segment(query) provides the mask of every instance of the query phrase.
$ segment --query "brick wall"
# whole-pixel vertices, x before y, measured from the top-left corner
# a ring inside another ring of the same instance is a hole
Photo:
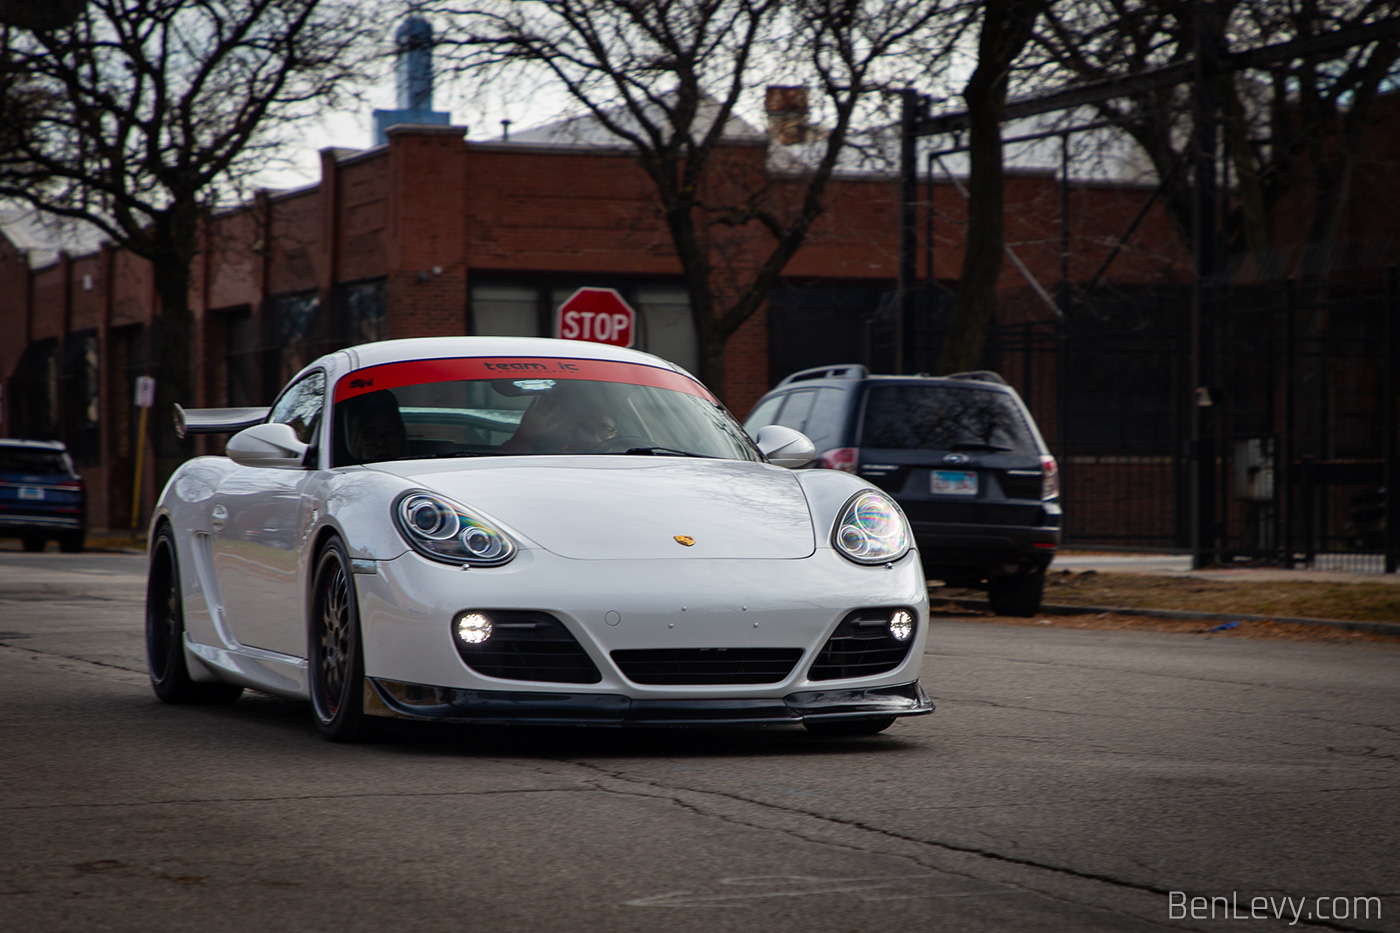
[[[247,308],[257,333],[268,296],[315,291],[326,314],[337,284],[384,278],[388,299],[387,337],[465,334],[469,281],[476,274],[636,277],[680,283],[680,267],[647,178],[626,151],[467,142],[458,127],[396,129],[387,146],[354,154],[322,152],[322,184],[288,193],[260,193],[253,201],[212,217],[192,281],[199,405],[225,405],[225,314]],[[93,525],[119,524],[127,518],[121,486],[130,481],[130,404],[121,356],[109,346],[115,328],[152,324],[157,308],[148,265],[122,251],[69,258],[26,275],[12,249],[0,241],[0,328],[18,338],[0,351],[0,366],[11,373],[25,342],[98,326],[103,339],[104,431],[104,461],[93,477],[103,490]],[[825,211],[784,274],[794,279],[890,287],[896,275],[898,185],[890,178],[840,177],[832,181]],[[1060,233],[1058,180],[1043,172],[1007,178],[1008,239],[1039,282],[1050,290],[1059,279]],[[1070,196],[1072,275],[1083,278],[1097,266],[1150,193],[1145,188],[1079,185]],[[724,397],[740,417],[768,387],[769,323],[762,309],[736,332],[727,346]],[[765,147],[746,142],[718,154],[719,169],[706,195],[713,200],[756,191],[778,212],[792,209],[799,182],[767,175]],[[1184,275],[1185,258],[1159,209],[1142,226],[1112,267],[1110,279],[1153,281]],[[707,229],[717,268],[734,274],[715,283],[721,305],[753,273],[773,244],[760,226]],[[935,272],[946,283],[956,279],[961,262],[965,204],[952,185],[941,180],[933,190]],[[1008,295],[1032,294],[1006,303],[1005,320],[1043,321],[1050,314],[1009,266],[1001,279]],[[164,431],[167,417],[153,413],[152,423]],[[921,211],[916,224],[922,238],[926,215]]]

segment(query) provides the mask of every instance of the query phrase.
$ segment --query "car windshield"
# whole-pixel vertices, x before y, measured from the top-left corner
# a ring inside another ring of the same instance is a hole
[[[901,384],[871,387],[867,395],[861,441],[861,447],[912,450],[1010,451],[1034,454],[1037,450],[1034,438],[1013,398],[1002,392],[965,386],[931,384]]]
[[[621,454],[760,460],[759,454],[727,411],[696,381],[673,371],[639,364],[586,360],[472,358],[412,361],[367,368],[344,376],[336,386],[333,414],[334,464],[343,465],[403,459],[500,455]]]
[[[49,474],[61,474],[68,475],[72,473],[71,464],[66,453],[49,449],[9,446],[0,445],[0,473]]]

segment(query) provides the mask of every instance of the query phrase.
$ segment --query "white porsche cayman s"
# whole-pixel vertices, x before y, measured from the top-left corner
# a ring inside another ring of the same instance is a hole
[[[811,441],[789,428],[771,425],[751,440],[705,387],[681,369],[652,355],[595,344],[544,339],[460,337],[395,340],[344,349],[319,359],[295,376],[270,408],[176,410],[180,431],[230,434],[225,455],[194,458],[178,468],[161,495],[150,529],[146,633],[151,681],[158,698],[170,703],[231,702],[246,688],[310,701],[318,730],[333,741],[361,740],[385,717],[493,724],[699,726],[802,724],[819,733],[868,734],[933,708],[917,677],[928,628],[926,586],[905,518],[892,500],[859,477],[834,470],[795,471],[813,455]]]

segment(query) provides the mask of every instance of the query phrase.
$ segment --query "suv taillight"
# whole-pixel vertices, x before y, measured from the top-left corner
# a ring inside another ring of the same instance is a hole
[[[1057,462],[1053,456],[1043,455],[1041,459],[1043,479],[1042,484],[1042,499],[1047,500],[1057,498],[1060,490]]]
[[[820,455],[819,464],[821,468],[833,469],[855,474],[858,457],[858,449],[848,447],[829,450]]]

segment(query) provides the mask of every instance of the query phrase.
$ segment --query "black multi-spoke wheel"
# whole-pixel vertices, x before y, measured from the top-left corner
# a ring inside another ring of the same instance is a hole
[[[361,652],[358,608],[350,562],[343,543],[338,539],[330,539],[318,559],[311,604],[309,665],[310,693],[317,727],[325,737],[333,741],[357,741],[368,737],[369,725],[363,714],[363,657]]]
[[[196,682],[191,679],[184,654],[184,626],[178,562],[173,533],[168,525],[162,525],[152,546],[148,577],[145,619],[148,668],[152,687],[158,698],[167,703],[228,703],[238,699],[244,688],[235,685],[213,682]]]

